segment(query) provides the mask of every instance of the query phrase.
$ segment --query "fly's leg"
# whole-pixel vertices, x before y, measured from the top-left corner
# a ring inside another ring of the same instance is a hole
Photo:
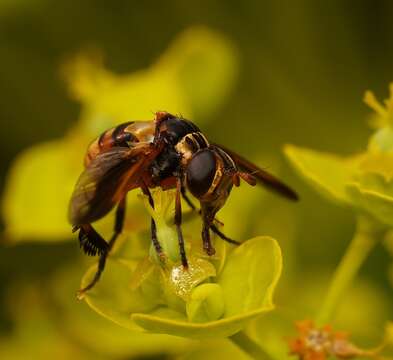
[[[175,217],[174,221],[177,229],[178,241],[181,260],[183,266],[186,270],[188,267],[188,263],[185,250],[183,234],[182,235],[181,225],[182,221],[181,202],[181,194],[182,192],[181,177],[177,178],[176,194],[175,203]]]
[[[234,245],[240,245],[241,243],[228,237],[218,229],[218,228],[213,222],[210,226],[210,229],[223,240]],[[186,193],[186,190],[183,185],[181,188],[181,194],[183,198],[192,210],[196,210],[195,206],[189,198]],[[201,216],[201,212],[199,209],[198,212]],[[215,219],[215,221],[219,221],[217,220]]]
[[[186,190],[184,186],[181,186],[181,194],[183,198],[191,209],[195,211],[196,209],[196,207],[192,202],[187,195]],[[199,213],[201,212],[199,211],[198,211]]]
[[[211,223],[204,215],[203,217],[203,226],[202,231],[203,247],[204,251],[210,256],[214,255],[215,254],[215,250],[211,243],[210,235],[210,231]]]
[[[240,245],[241,243],[228,237],[223,233],[219,230],[215,224],[211,224],[210,227],[211,230],[222,239],[227,242],[234,245]]]
[[[157,233],[156,224],[153,218],[151,218],[151,237],[153,245],[158,256],[158,257],[162,263],[165,263],[165,255],[162,249],[162,247],[157,237]],[[154,209],[154,201],[150,192],[150,191],[147,186],[143,184],[143,186],[141,186],[143,193],[147,196],[148,196],[150,206]]]
[[[122,231],[124,223],[126,203],[126,196],[120,202],[116,210],[114,232],[111,238],[105,251],[101,252],[98,264],[98,267],[94,277],[89,284],[85,287],[79,290],[77,295],[78,299],[82,299],[85,292],[89,290],[94,287],[94,285],[98,282],[105,267],[107,257],[115,242],[119,235]]]

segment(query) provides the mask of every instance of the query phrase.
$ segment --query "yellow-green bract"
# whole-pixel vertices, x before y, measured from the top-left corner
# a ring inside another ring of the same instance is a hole
[[[245,242],[227,255],[225,264],[216,277],[212,276],[208,283],[219,285],[222,296],[215,292],[213,302],[218,301],[211,309],[215,318],[219,312],[224,314],[217,320],[192,322],[188,318],[185,310],[187,303],[192,307],[194,299],[191,294],[189,302],[185,302],[179,298],[177,303],[167,300],[165,284],[145,272],[145,277],[137,287],[132,286],[137,262],[117,253],[109,260],[103,277],[93,290],[86,295],[86,300],[89,305],[103,316],[123,326],[133,330],[140,328],[156,333],[161,333],[194,338],[227,337],[241,330],[252,319],[273,309],[273,293],[280,276],[282,265],[281,251],[276,241],[269,237],[256,237]],[[90,279],[96,269],[94,265],[87,273],[82,282],[82,287]],[[146,282],[145,287],[140,285]]]
[[[393,226],[393,134],[392,129],[393,101],[393,88],[391,87],[391,98],[385,102],[386,108],[379,104],[370,92],[365,96],[366,102],[378,112],[373,118],[373,125],[379,127],[371,137],[366,151],[349,157],[343,157],[336,155],[303,148],[291,145],[287,145],[284,150],[286,155],[300,175],[312,186],[327,198],[337,203],[351,207],[358,212],[367,214],[384,226]]]

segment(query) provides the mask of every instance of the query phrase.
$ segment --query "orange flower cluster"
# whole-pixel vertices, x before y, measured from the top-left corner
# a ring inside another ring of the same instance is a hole
[[[359,356],[363,356],[373,358],[376,354],[375,352],[363,350],[357,347],[348,340],[348,334],[341,332],[334,332],[329,324],[320,328],[317,328],[311,320],[305,320],[296,323],[296,327],[300,336],[289,341],[290,355],[297,355],[300,360],[324,360],[332,356],[341,359],[351,359]]]

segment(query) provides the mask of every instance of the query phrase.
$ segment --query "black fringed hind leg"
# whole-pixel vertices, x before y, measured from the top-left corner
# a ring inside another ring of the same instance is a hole
[[[151,237],[153,245],[158,256],[160,260],[164,263],[165,261],[165,256],[162,249],[161,245],[157,237],[157,233],[156,224],[153,218],[151,218]],[[146,196],[148,196],[150,206],[154,209],[154,201],[150,192],[150,191],[147,186],[143,185],[141,188],[143,192]]]
[[[89,290],[94,287],[94,285],[98,282],[105,267],[107,257],[115,242],[119,235],[122,231],[124,223],[126,203],[126,198],[124,197],[120,202],[116,210],[114,232],[107,246],[103,251],[99,252],[100,256],[96,273],[94,277],[90,283],[85,287],[78,291],[78,298],[82,298],[85,292]],[[101,241],[104,241],[100,235],[89,225],[94,232],[96,237],[98,235]]]
[[[72,232],[79,231],[78,237],[80,246],[87,255],[92,256],[100,255],[108,251],[109,246],[107,242],[98,234],[91,224],[82,224],[73,228]]]
[[[218,228],[213,222],[210,226],[210,229],[223,240],[234,245],[240,245],[241,243],[228,237],[218,229]],[[186,193],[186,190],[183,185],[181,189],[181,194],[183,198],[192,210],[196,211],[196,207],[189,198]],[[198,212],[201,216],[201,212],[199,209]]]
[[[175,207],[175,223],[177,230],[179,248],[182,264],[185,269],[189,268],[188,267],[188,263],[185,250],[184,241],[184,240],[181,228],[182,218],[181,201],[181,197],[180,197],[182,192],[181,177],[177,178],[176,192]]]

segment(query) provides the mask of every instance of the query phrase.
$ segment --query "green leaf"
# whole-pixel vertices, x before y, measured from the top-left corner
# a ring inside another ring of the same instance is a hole
[[[352,177],[358,163],[358,157],[346,159],[331,154],[319,152],[291,145],[287,145],[284,149],[286,155],[300,175],[312,186],[319,192],[330,200],[343,204],[350,204],[351,200],[346,191],[346,184],[352,180]]]

